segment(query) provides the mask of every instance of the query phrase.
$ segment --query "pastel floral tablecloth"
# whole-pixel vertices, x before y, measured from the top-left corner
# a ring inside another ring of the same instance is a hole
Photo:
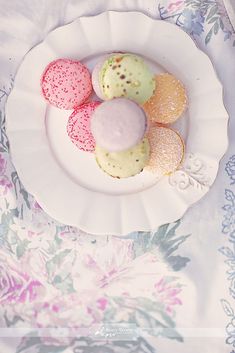
[[[0,0],[0,119],[1,123],[0,162],[0,353],[52,353],[56,352],[73,353],[167,353],[172,352],[235,353],[235,347],[235,40],[235,36],[222,2],[215,0],[111,0]],[[224,100],[230,116],[229,131],[229,148],[221,163],[218,178],[208,194],[176,223],[164,225],[150,233],[136,232],[121,238],[110,235],[104,236],[90,235],[55,221],[42,210],[35,199],[25,190],[10,159],[8,139],[6,135],[4,107],[14,83],[14,77],[23,57],[31,48],[44,39],[48,32],[83,15],[94,15],[109,9],[122,11],[131,10],[141,11],[154,18],[169,21],[183,28],[210,57],[224,86]],[[52,333],[40,334],[46,328],[78,329],[81,335]],[[31,329],[31,334],[19,334],[24,328]],[[122,325],[127,331],[119,337]],[[107,335],[111,327],[116,336]]]

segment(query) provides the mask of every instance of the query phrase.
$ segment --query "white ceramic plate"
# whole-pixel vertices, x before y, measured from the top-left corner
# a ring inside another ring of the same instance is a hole
[[[27,54],[17,74],[14,87],[7,104],[7,129],[13,161],[24,185],[36,198],[40,205],[52,216],[63,223],[75,226],[90,233],[123,235],[132,231],[150,231],[162,224],[174,221],[182,216],[188,207],[200,199],[209,189],[215,179],[218,169],[218,164],[227,147],[227,124],[228,116],[223,104],[222,86],[217,78],[209,58],[198,49],[190,37],[179,28],[166,22],[154,20],[140,13],[134,12],[107,12],[97,16],[81,18],[50,33],[46,39]],[[156,73],[167,71],[175,75],[185,84],[189,98],[189,109],[175,126],[184,136],[186,143],[186,158],[182,168],[170,176],[166,176],[160,179],[148,172],[144,172],[134,177],[120,180],[111,178],[99,169],[92,154],[79,151],[71,142],[66,133],[66,123],[71,111],[63,111],[48,105],[41,95],[40,86],[40,77],[45,67],[50,61],[62,57],[81,60],[91,69],[101,54],[114,51],[134,52],[145,57]]]

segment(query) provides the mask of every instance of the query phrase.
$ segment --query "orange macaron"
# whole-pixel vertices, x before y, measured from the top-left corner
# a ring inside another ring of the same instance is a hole
[[[151,98],[143,105],[143,107],[149,119],[155,122],[163,124],[169,124],[173,123],[182,115],[186,108],[187,104],[187,98],[186,91],[184,86],[177,78],[172,75],[168,73],[163,73],[155,77],[156,83],[156,88],[155,92]]]

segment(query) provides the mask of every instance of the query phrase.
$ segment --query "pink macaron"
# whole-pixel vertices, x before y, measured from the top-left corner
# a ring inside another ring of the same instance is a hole
[[[80,105],[84,103],[90,95],[92,91],[91,75],[88,69],[81,62],[68,59],[59,59],[50,63],[46,68],[43,73],[41,80],[41,86],[43,95],[48,102],[53,105],[61,109],[71,110],[76,108]]]
[[[93,136],[90,129],[90,123],[91,117],[96,109],[100,104],[100,102],[93,101],[95,102],[90,102],[82,105],[77,108],[71,115],[68,120],[67,127],[67,133],[71,140],[80,150],[88,152],[93,152],[96,144]]]

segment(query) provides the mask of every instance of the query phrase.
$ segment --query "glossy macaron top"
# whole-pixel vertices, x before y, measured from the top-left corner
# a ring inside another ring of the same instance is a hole
[[[91,131],[98,145],[110,151],[122,151],[130,148],[138,144],[145,134],[146,128],[146,115],[140,106],[131,100],[123,98],[118,98],[103,102],[95,111],[91,120]]]

